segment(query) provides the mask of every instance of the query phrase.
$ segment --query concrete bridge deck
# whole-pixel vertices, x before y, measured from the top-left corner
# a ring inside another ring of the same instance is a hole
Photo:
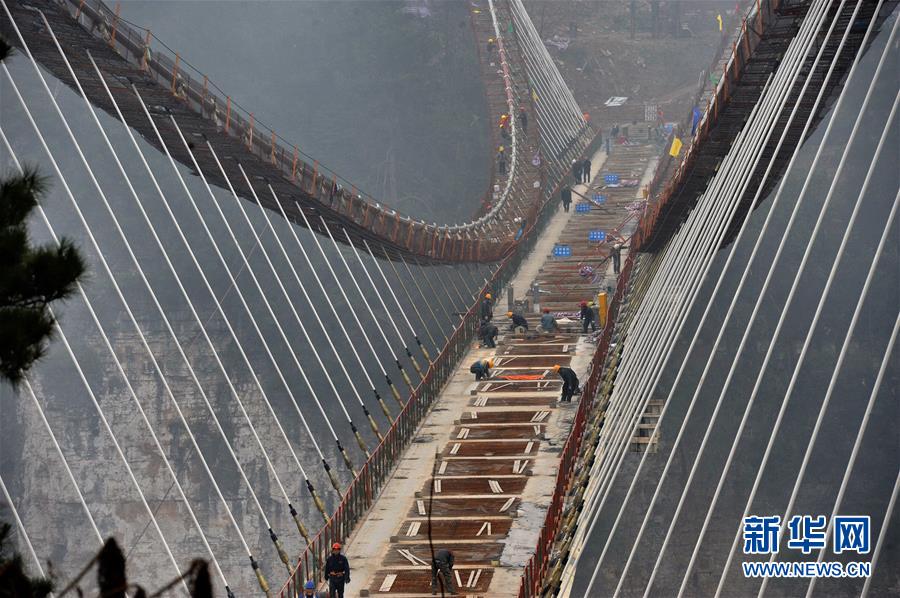
[[[457,369],[376,503],[348,541],[347,554],[355,573],[351,595],[430,596],[429,507],[431,511],[431,539],[436,549],[447,548],[455,553],[455,574],[459,595],[488,596],[514,596],[518,592],[522,569],[532,554],[554,489],[560,452],[570,430],[579,397],[572,404],[558,404],[561,383],[550,368],[556,363],[573,367],[583,379],[596,347],[589,335],[582,335],[579,322],[563,325],[560,334],[524,337],[504,332],[496,349],[473,347]],[[554,244],[563,240],[584,251],[580,264],[592,263],[599,269],[592,286],[575,271],[555,278],[554,300],[543,303],[557,313],[577,312],[579,301],[592,298],[589,292],[613,277],[611,264],[604,260],[609,245],[588,244],[587,228],[619,229],[625,237],[634,225],[627,208],[641,195],[640,187],[603,188],[603,173],[615,171],[647,182],[652,173],[658,148],[645,145],[616,147],[610,160],[600,151],[593,158],[592,184],[574,186],[575,191],[585,195],[601,191],[608,196],[604,208],[585,213],[559,211],[511,284],[518,298],[536,280],[543,280],[569,262],[551,256]],[[474,361],[488,357],[496,359],[491,381],[475,382],[467,367]],[[505,294],[498,296],[494,319],[503,330],[507,301]],[[504,374],[540,374],[540,380],[503,380]],[[538,314],[527,314],[532,330],[537,327]]]

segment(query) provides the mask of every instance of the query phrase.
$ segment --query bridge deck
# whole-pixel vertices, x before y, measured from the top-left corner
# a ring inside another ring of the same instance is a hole
[[[557,335],[526,338],[505,334],[496,349],[472,348],[442,394],[379,499],[349,541],[348,555],[356,572],[354,582],[360,595],[430,596],[430,549],[427,536],[429,503],[431,507],[432,540],[436,547],[454,551],[459,594],[490,596],[515,596],[524,564],[532,554],[555,483],[559,452],[568,435],[577,403],[558,405],[560,382],[549,368],[555,363],[572,366],[583,377],[596,347],[582,334],[576,320]],[[655,146],[618,147],[608,162],[603,152],[593,157],[595,183],[574,187],[579,193],[602,192],[609,196],[604,208],[587,213],[559,212],[511,285],[520,292],[537,279],[542,281],[568,263],[549,256],[555,242],[567,242],[591,256],[584,261],[597,265],[609,246],[589,245],[585,228],[622,229],[625,236],[634,225],[627,209],[641,192],[635,187],[602,188],[602,174],[610,171],[647,181],[655,165]],[[554,277],[559,296],[543,304],[558,312],[577,312],[579,301],[591,297],[576,270]],[[491,381],[474,382],[467,366],[476,360],[491,356],[496,359]],[[541,380],[503,380],[502,376],[511,373],[541,374]],[[495,318],[502,324],[507,299],[500,296]],[[538,315],[526,316],[536,329]],[[601,279],[611,266],[603,262]],[[431,499],[432,477],[436,487]]]

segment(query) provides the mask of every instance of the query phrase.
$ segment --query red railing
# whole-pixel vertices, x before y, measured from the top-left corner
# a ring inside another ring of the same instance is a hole
[[[731,56],[724,66],[723,72],[693,136],[688,143],[683,159],[673,174],[666,179],[665,187],[656,195],[657,199],[652,206],[648,205],[632,238],[631,251],[639,251],[652,236],[659,218],[692,170],[700,147],[718,121],[722,107],[730,100],[731,93],[758,44],[765,29],[780,4],[780,0],[757,0],[742,19],[740,32],[735,40],[731,42]],[[664,157],[650,186],[653,190],[660,185],[673,159],[668,153],[668,143]],[[714,69],[721,57],[721,52],[729,46],[723,42],[713,63]],[[690,115],[681,126],[686,130],[691,120]],[[702,87],[696,99],[702,98]]]
[[[551,560],[553,548],[560,530],[561,517],[565,506],[565,499],[572,481],[584,434],[586,421],[592,409],[599,387],[620,305],[632,271],[635,254],[630,252],[617,279],[616,290],[608,308],[606,323],[599,340],[597,349],[593,356],[588,377],[583,387],[582,396],[572,427],[562,450],[555,488],[534,553],[525,566],[520,584],[519,598],[528,598],[541,595],[541,591]]]

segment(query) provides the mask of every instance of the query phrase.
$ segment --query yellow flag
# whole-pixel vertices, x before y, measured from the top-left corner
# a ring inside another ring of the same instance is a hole
[[[717,20],[720,33],[722,30],[723,32],[723,22],[722,18],[720,14],[717,14]]]
[[[536,102],[538,101],[538,97],[535,91],[533,89],[532,91],[532,99],[535,103]]]
[[[677,157],[679,154],[683,144],[679,138],[675,137],[669,152],[670,156]]]

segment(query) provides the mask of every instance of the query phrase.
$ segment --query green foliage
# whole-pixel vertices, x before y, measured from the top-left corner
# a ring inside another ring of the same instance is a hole
[[[11,530],[11,525],[3,522],[0,526],[0,598],[42,598],[50,594],[53,588],[52,580],[39,578],[29,578],[25,573],[21,556],[11,550],[11,542],[9,537]]]
[[[26,168],[22,175],[11,175],[0,182],[0,254],[4,264],[0,271],[0,377],[14,384],[20,381],[24,373],[46,352],[46,342],[52,337],[54,321],[49,311],[49,304],[72,295],[85,271],[85,262],[70,240],[62,239],[59,245],[32,246],[29,241],[27,227],[28,217],[37,205],[41,195],[46,192],[48,181],[32,168]]]

